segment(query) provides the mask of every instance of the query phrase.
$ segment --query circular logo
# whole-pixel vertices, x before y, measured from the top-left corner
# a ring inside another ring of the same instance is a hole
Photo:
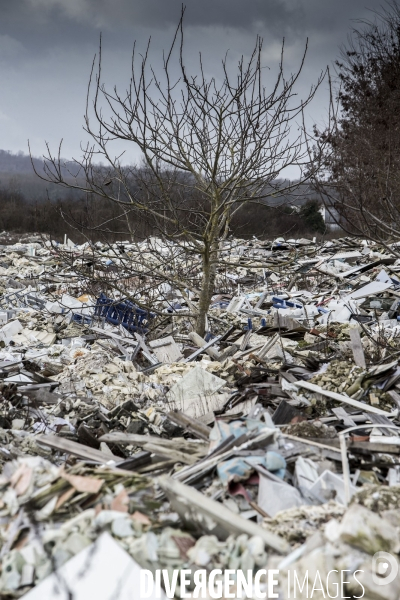
[[[387,585],[393,582],[398,575],[399,565],[396,557],[386,552],[378,552],[373,556],[372,563],[372,576],[374,584],[381,586]]]

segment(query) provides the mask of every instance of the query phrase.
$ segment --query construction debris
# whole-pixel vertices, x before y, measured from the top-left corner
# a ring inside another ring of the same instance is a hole
[[[164,284],[150,302],[137,280],[125,297],[109,288],[95,294],[73,268],[75,260],[88,260],[90,245],[55,247],[55,243],[32,235],[28,241],[0,247],[0,508],[1,598],[64,598],[111,597],[121,579],[120,598],[132,597],[141,569],[177,571],[188,569],[279,569],[281,598],[287,598],[292,573],[325,576],[332,571],[348,571],[343,597],[359,596],[361,582],[367,599],[398,599],[400,592],[398,577],[383,584],[384,574],[373,556],[382,552],[393,555],[392,571],[399,567],[400,537],[400,263],[388,247],[344,237],[319,244],[311,240],[229,240],[221,242],[222,254],[229,253],[229,266],[217,274],[205,338],[195,333],[193,315],[198,299],[192,290],[186,295]],[[117,268],[121,243],[104,247],[104,261],[96,268],[107,270],[110,253]],[[124,259],[138,251],[138,244],[123,243]],[[83,565],[90,564],[83,579],[76,577]],[[140,251],[150,252],[149,241],[141,243]],[[55,581],[64,583],[55,591]]]

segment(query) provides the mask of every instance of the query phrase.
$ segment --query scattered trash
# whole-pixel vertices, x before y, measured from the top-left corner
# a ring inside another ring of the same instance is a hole
[[[371,242],[342,238],[318,244],[310,240],[225,240],[230,266],[218,272],[204,338],[195,333],[192,312],[199,298],[162,284],[147,297],[139,277],[126,296],[99,289],[95,292],[73,271],[73,260],[62,260],[49,241],[32,236],[29,242],[1,247],[0,276],[0,510],[1,598],[104,597],[106,587],[121,579],[120,598],[130,595],[141,567],[150,571],[200,568],[259,569],[279,567],[289,579],[291,569],[305,570],[364,570],[361,580],[370,598],[382,598],[371,558],[378,551],[399,555],[400,453],[400,263],[390,251]],[[88,245],[76,246],[67,241],[64,249],[70,258],[86,260]],[[385,598],[399,597],[399,585],[396,579],[385,587]],[[135,245],[124,242],[124,260],[137,251]],[[347,584],[347,594],[359,596],[353,582]],[[98,268],[110,269],[108,254]],[[76,576],[87,563],[84,577]]]

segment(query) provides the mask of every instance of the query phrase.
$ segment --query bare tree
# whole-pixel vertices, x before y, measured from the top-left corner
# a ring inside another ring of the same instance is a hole
[[[301,184],[310,180],[317,166],[310,163],[301,113],[312,99],[323,78],[322,73],[303,101],[299,100],[295,89],[305,60],[306,46],[297,71],[286,78],[283,62],[283,46],[277,74],[268,82],[269,71],[262,66],[262,40],[258,37],[249,60],[240,59],[235,73],[230,73],[227,58],[222,59],[221,79],[207,78],[200,55],[198,73],[188,73],[184,60],[183,12],[169,51],[163,57],[163,70],[159,75],[149,64],[149,44],[143,57],[133,50],[130,84],[122,94],[116,87],[111,92],[103,85],[101,43],[98,58],[94,60],[88,92],[85,128],[93,140],[93,145],[84,148],[82,158],[76,161],[75,184],[66,177],[60,151],[54,156],[49,149],[45,161],[45,179],[63,186],[80,188],[118,206],[131,240],[135,240],[134,217],[145,218],[169,249],[154,247],[152,252],[143,252],[137,239],[137,264],[126,260],[122,267],[128,272],[150,276],[158,283],[163,280],[172,284],[188,300],[188,289],[198,294],[198,304],[189,301],[190,312],[196,316],[196,331],[203,336],[206,326],[206,316],[214,290],[218,268],[230,259],[221,257],[220,242],[228,236],[231,219],[244,204],[292,192]],[[141,151],[144,165],[132,167],[123,165],[121,156],[114,156],[112,149],[114,141],[130,142]],[[289,167],[297,167],[298,176],[295,184],[282,178]],[[176,269],[177,257],[184,258],[185,270]],[[175,58],[180,74],[173,78]],[[201,269],[189,266],[199,258]],[[97,165],[100,157],[107,167]],[[122,286],[120,276],[114,285]]]

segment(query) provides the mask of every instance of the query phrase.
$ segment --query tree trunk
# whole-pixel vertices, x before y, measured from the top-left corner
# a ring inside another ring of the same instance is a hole
[[[218,250],[218,244],[213,244],[213,248],[211,250],[206,248],[203,255],[203,273],[199,300],[198,309],[198,313],[196,321],[196,333],[203,337],[206,332],[206,317],[214,291],[215,278],[216,274]]]

